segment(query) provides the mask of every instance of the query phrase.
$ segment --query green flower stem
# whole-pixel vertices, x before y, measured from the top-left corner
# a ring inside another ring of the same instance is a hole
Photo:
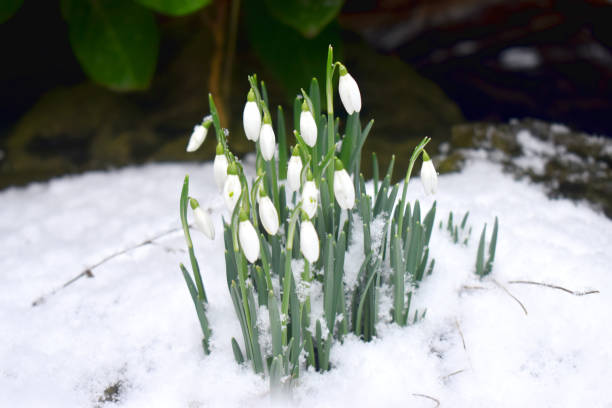
[[[283,280],[282,309],[283,329],[282,336],[282,342],[283,346],[287,346],[287,320],[289,308],[290,293],[292,273],[291,269],[292,251],[297,220],[301,210],[301,202],[293,210],[289,221],[285,256],[285,272]]]
[[[418,157],[421,152],[431,139],[429,137],[425,137],[415,148],[411,157],[406,175],[404,182],[402,193],[402,197],[399,204],[400,208],[398,223],[398,228],[397,230],[400,235],[402,235],[403,227],[403,220],[405,209],[406,197],[408,184],[409,182],[414,164]]]
[[[279,194],[278,181],[276,167],[277,163],[275,157],[271,160],[266,162],[266,171],[269,175],[272,189],[272,197],[274,205],[278,212],[280,207],[279,204]]]
[[[328,49],[328,54],[326,70],[326,97],[328,118],[327,131],[328,129],[327,142],[326,154],[335,149],[334,119],[333,102],[333,86],[332,82],[335,65],[333,62],[333,47],[330,45]],[[334,171],[333,167],[328,167],[326,176],[328,183],[330,197],[333,197],[333,177]]]
[[[233,212],[231,225],[233,249],[238,271],[239,284],[243,306],[245,311],[245,315],[248,329],[252,331],[247,294],[246,287],[247,271],[247,267],[244,256],[240,248],[238,233],[239,215],[241,208],[241,203],[244,198],[245,192],[248,196],[248,193],[243,190],[235,207]]]
[[[194,253],[193,244],[191,239],[187,217],[188,195],[189,177],[187,174],[185,177],[180,200],[180,216],[183,230],[188,249],[190,260],[196,283],[198,295],[198,299],[207,303],[207,298],[205,292],[200,272],[198,263]]]
[[[229,151],[226,139],[225,134],[221,126],[219,117],[218,112],[211,93],[209,93],[209,98],[210,112],[213,119],[213,123],[214,125],[217,138],[217,141],[223,145],[225,152]]]

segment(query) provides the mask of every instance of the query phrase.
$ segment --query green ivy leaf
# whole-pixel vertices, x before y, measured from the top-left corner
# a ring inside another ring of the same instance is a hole
[[[265,3],[272,15],[280,21],[300,32],[304,37],[311,38],[319,34],[338,14],[345,0],[299,0],[295,1],[279,0],[265,0]]]
[[[131,1],[121,0],[62,0],[61,6],[62,14],[68,23],[70,41],[74,52],[85,73],[96,82],[116,90],[135,90],[147,88],[154,74],[158,53],[159,35],[156,23],[152,12]]]
[[[2,0],[0,3],[0,24],[3,23],[9,19],[18,11],[22,4],[24,0]]]
[[[179,16],[191,13],[209,4],[212,0],[135,0],[144,6],[163,14],[175,16]]]

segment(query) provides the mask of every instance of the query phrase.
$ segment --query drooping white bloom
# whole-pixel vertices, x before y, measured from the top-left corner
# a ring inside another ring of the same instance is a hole
[[[271,235],[275,235],[279,228],[279,219],[277,211],[271,199],[267,195],[259,198],[259,215],[263,226],[266,231]]]
[[[239,239],[240,245],[245,256],[250,263],[254,263],[259,257],[260,253],[260,245],[258,235],[249,219],[239,222]]]
[[[300,248],[301,252],[308,262],[313,263],[317,261],[319,257],[320,252],[320,248],[319,239],[316,231],[311,221],[307,220],[302,220],[300,228]]]
[[[422,164],[420,177],[423,185],[424,191],[426,195],[435,194],[437,190],[437,173],[434,167],[433,162],[429,157],[423,150],[423,160]]]
[[[300,117],[300,134],[302,138],[307,145],[311,147],[315,146],[317,139],[317,128],[316,123],[312,114],[308,108],[305,101],[302,106],[302,111]]]
[[[262,156],[265,161],[271,160],[274,156],[276,145],[276,141],[274,132],[272,127],[269,123],[265,123],[261,128],[259,139],[260,148]]]
[[[319,192],[314,181],[306,181],[302,190],[302,209],[311,220],[316,214],[317,209]]]
[[[243,113],[243,123],[245,134],[248,139],[256,142],[259,137],[261,125],[261,115],[255,99],[254,92],[253,94],[252,88],[249,92]]]
[[[339,159],[336,159],[336,169],[334,173],[334,195],[339,205],[342,209],[352,209],[355,203],[355,192],[353,182],[345,169]]]
[[[233,211],[235,206],[240,196],[241,192],[241,184],[238,175],[234,174],[229,174],[226,179],[223,190],[223,195],[226,205],[231,213]]]
[[[228,162],[226,156],[223,154],[217,154],[214,159],[213,168],[215,181],[219,189],[219,190],[223,190],[224,185],[227,177],[227,172]]]
[[[352,114],[354,112],[359,112],[361,109],[361,97],[358,85],[352,76],[347,71],[343,65],[341,65],[339,70],[340,74],[338,90],[342,103],[348,114]]]
[[[193,130],[186,149],[187,152],[193,152],[199,149],[205,140],[207,135],[207,128],[202,125],[196,125]]]
[[[294,153],[291,157],[288,163],[287,178],[288,186],[291,191],[298,191],[300,187],[301,183],[301,173],[303,165],[300,156]]]
[[[210,218],[207,211],[202,210],[201,206],[197,206],[194,210],[193,208],[195,226],[202,232],[210,239],[213,240],[215,237],[215,232],[214,227]]]

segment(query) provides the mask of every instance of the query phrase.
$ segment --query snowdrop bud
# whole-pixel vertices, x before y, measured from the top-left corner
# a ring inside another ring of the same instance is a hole
[[[188,143],[186,150],[188,152],[194,152],[199,149],[205,140],[207,135],[208,127],[211,124],[208,122],[203,125],[198,125],[194,126],[194,128]],[[205,125],[208,124],[208,126]]]
[[[339,68],[340,77],[338,89],[341,100],[348,114],[352,114],[354,112],[359,112],[361,109],[361,95],[357,84],[353,77],[348,73],[345,66],[340,63]]]
[[[216,150],[216,154],[213,165],[214,178],[219,190],[222,191],[227,177],[227,173],[228,163],[226,156],[225,156],[223,147],[221,143],[218,143]]]
[[[301,159],[299,155],[297,145],[288,163],[287,178],[288,186],[291,191],[297,191],[300,189],[301,181],[301,173],[303,165]]]
[[[302,190],[302,209],[307,215],[309,219],[312,219],[316,214],[318,202],[318,198],[319,192],[314,181],[310,180],[306,181]]]
[[[300,250],[304,257],[308,262],[313,263],[317,261],[319,257],[320,250],[319,243],[319,239],[316,231],[311,221],[307,220],[302,220],[300,228]]]
[[[259,215],[263,226],[266,231],[271,235],[275,235],[279,228],[279,219],[278,214],[274,205],[271,199],[267,195],[259,198]]]
[[[300,134],[306,144],[311,147],[315,146],[317,139],[317,126],[312,114],[309,109],[307,104],[304,99],[302,106],[302,111],[300,117]]]
[[[194,214],[194,218],[195,226],[202,232],[211,240],[215,239],[215,234],[214,227],[210,218],[207,212],[203,210],[199,205],[198,201],[190,197],[190,204]]]
[[[265,161],[271,160],[274,156],[276,145],[276,141],[274,132],[271,123],[270,119],[267,113],[264,118],[264,123],[261,129],[259,139],[259,143],[262,156]]]
[[[245,256],[250,263],[254,263],[259,258],[260,252],[260,245],[258,236],[251,222],[243,211],[240,216],[239,230],[238,232],[240,245]]]
[[[230,212],[233,212],[235,206],[241,194],[242,187],[239,178],[237,174],[237,167],[235,163],[232,163],[228,168],[228,175],[225,181],[223,192],[224,199],[227,206]]]
[[[344,168],[342,162],[337,157],[335,160],[334,185],[334,194],[337,202],[342,209],[352,209],[355,203],[355,192],[353,182],[347,172]]]
[[[252,89],[248,92],[247,101],[243,113],[243,123],[245,134],[248,139],[256,142],[259,137],[261,125],[261,115],[259,109],[255,100],[255,96]]]
[[[437,173],[434,167],[433,162],[425,151],[423,149],[423,161],[420,174],[425,194],[427,195],[431,194],[435,194],[437,190]]]

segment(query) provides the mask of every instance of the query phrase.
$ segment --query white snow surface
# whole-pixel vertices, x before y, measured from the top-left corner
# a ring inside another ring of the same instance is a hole
[[[262,407],[271,405],[267,381],[234,361],[230,341],[233,335],[242,346],[242,336],[230,299],[225,278],[221,216],[228,216],[213,180],[212,163],[198,165],[159,164],[72,176],[0,192],[0,391],[2,407]],[[452,244],[448,233],[435,227],[430,246],[437,265],[413,299],[413,308],[428,308],[425,320],[404,328],[382,322],[375,340],[367,344],[352,336],[331,349],[332,370],[326,373],[303,372],[286,404],[297,407],[435,407],[438,400],[442,407],[611,407],[612,340],[612,222],[583,204],[548,199],[540,187],[505,175],[497,165],[474,158],[461,173],[439,176],[436,225],[452,211],[457,215],[470,211],[469,222],[474,229],[468,246]],[[217,233],[213,242],[197,232],[192,233],[210,304],[208,314],[213,331],[210,356],[202,353],[200,326],[178,264],[189,263],[181,230],[128,252],[93,269],[94,277],[85,277],[61,289],[63,284],[106,257],[179,225],[178,201],[184,174],[191,176],[191,193],[212,216]],[[480,282],[473,273],[478,240],[483,223],[487,221],[489,234],[495,215],[501,223],[493,274]],[[578,291],[595,289],[600,292],[577,297],[556,288],[510,283],[514,279],[552,284]],[[418,180],[411,181],[408,197],[420,200],[425,211],[434,200],[424,196]],[[99,403],[105,389],[120,381],[119,402]],[[43,295],[46,300],[34,308],[31,303]]]

